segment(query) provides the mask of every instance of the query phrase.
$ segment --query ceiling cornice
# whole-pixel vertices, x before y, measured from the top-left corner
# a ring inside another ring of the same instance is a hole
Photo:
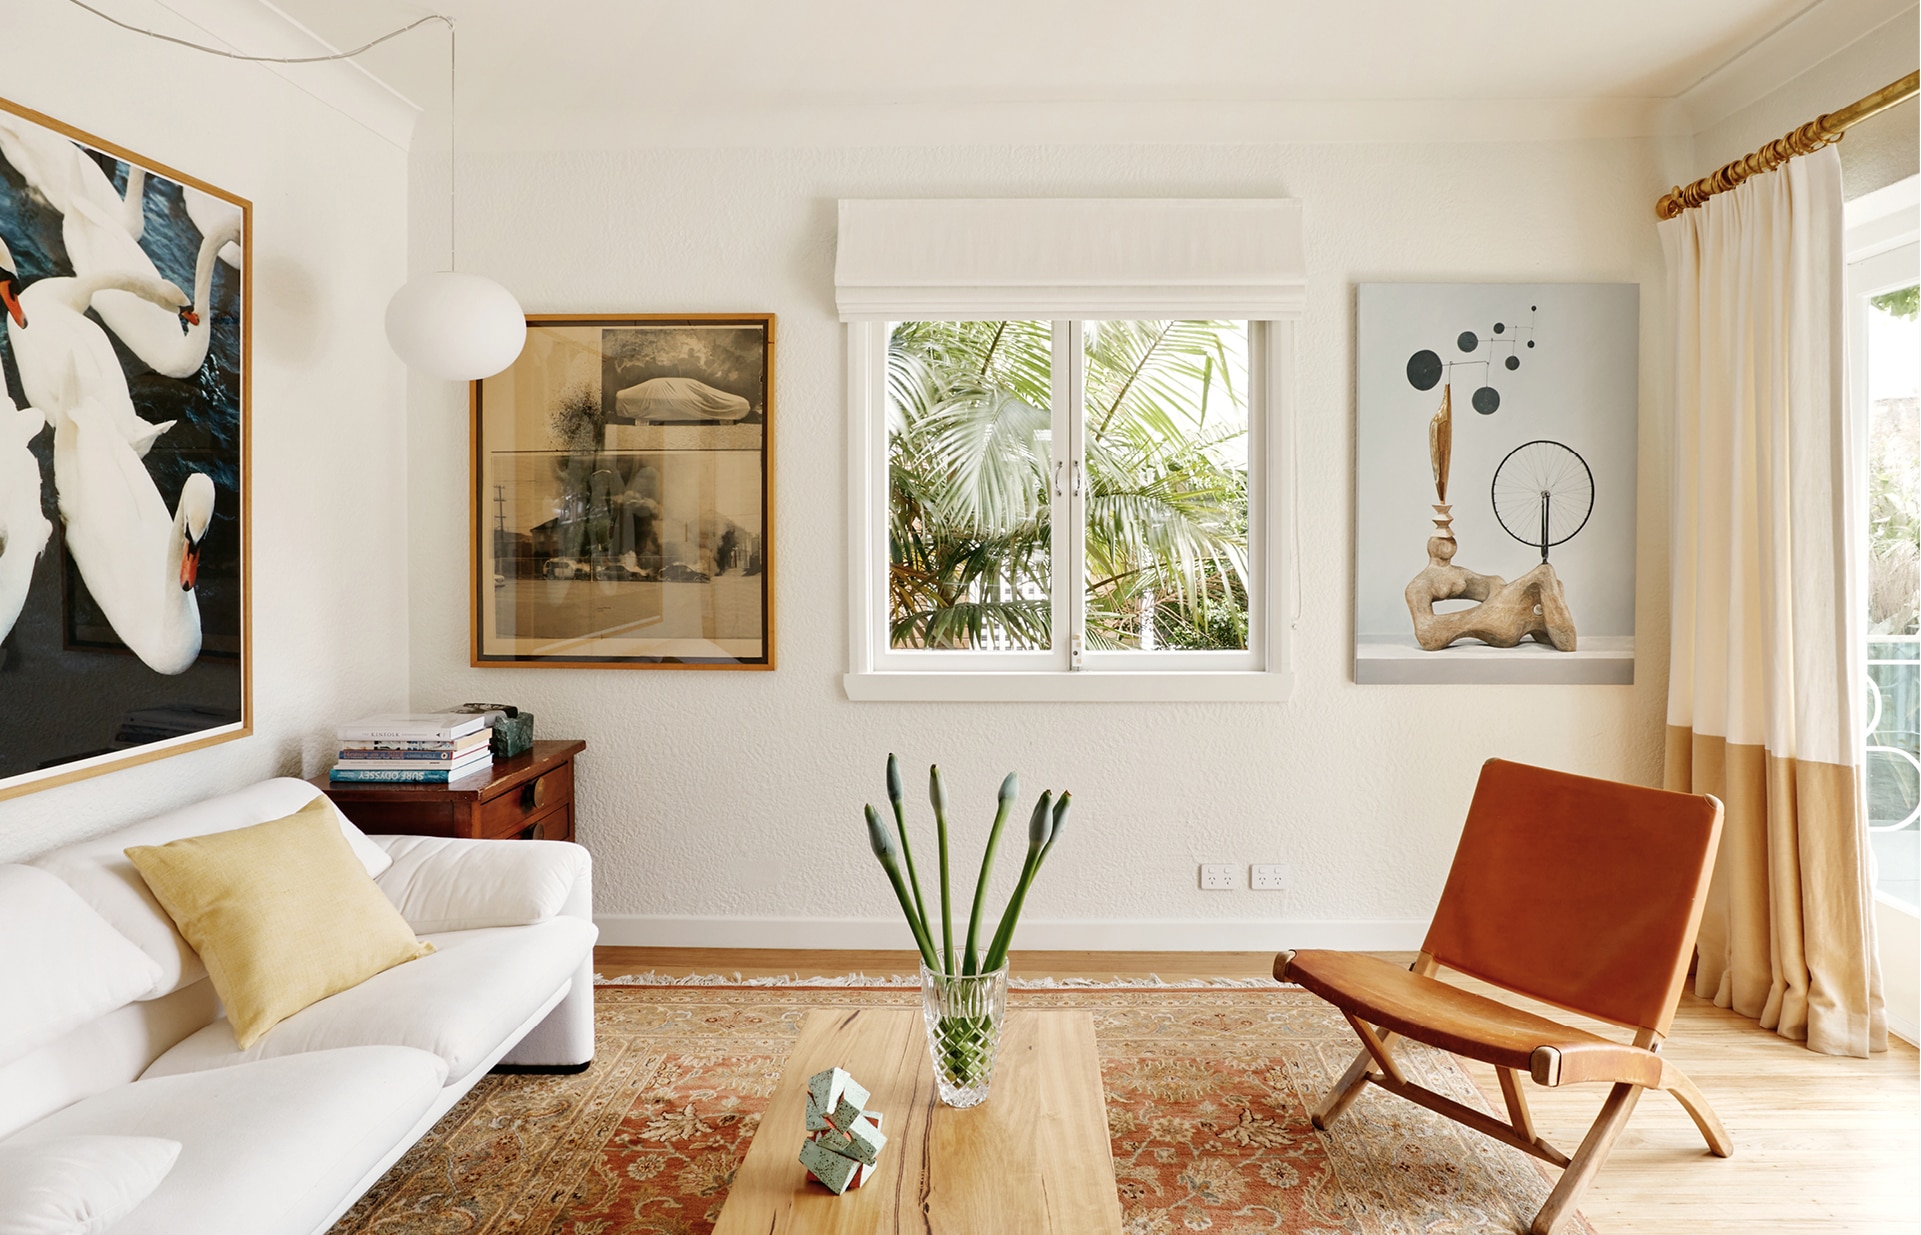
[[[1761,38],[1686,90],[1676,102],[1688,130],[1698,133],[1714,126],[1884,26],[1916,9],[1916,0],[1821,0]]]

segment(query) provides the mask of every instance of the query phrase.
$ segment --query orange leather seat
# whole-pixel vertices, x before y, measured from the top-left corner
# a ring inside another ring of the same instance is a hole
[[[1360,1036],[1363,1049],[1312,1117],[1324,1129],[1371,1083],[1565,1169],[1529,1228],[1533,1235],[1548,1235],[1567,1217],[1604,1159],[1644,1089],[1661,1089],[1679,1099],[1717,1156],[1733,1152],[1725,1130],[1687,1076],[1658,1054],[1684,984],[1720,835],[1722,808],[1711,796],[1670,793],[1492,759],[1484,766],[1435,916],[1411,971],[1363,954],[1328,951],[1282,952],[1275,961],[1275,978],[1297,983],[1339,1008]],[[1509,1115],[1507,1122],[1411,1082],[1392,1057],[1401,1036],[1495,1066]],[[1534,1133],[1520,1075],[1550,1087],[1599,1080],[1613,1085],[1579,1150],[1570,1158]],[[1445,966],[1497,987],[1634,1031],[1633,1043],[1616,1042],[1444,982],[1434,975]]]
[[[1376,1026],[1481,1062],[1527,1073],[1546,1086],[1593,1081],[1626,1082],[1650,1088],[1661,1086],[1663,1062],[1657,1053],[1565,1025],[1362,953],[1305,950],[1294,953],[1277,978],[1298,984]]]

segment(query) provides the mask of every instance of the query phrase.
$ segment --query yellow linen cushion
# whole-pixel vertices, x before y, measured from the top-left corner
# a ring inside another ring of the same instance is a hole
[[[124,851],[208,970],[240,1048],[247,1049],[277,1023],[321,999],[351,987],[388,968],[433,952],[433,945],[420,941],[368,874],[341,831],[330,802],[322,796],[290,816],[235,830]]]

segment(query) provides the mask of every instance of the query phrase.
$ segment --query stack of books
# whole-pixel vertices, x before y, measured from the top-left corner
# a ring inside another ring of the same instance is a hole
[[[338,761],[329,775],[332,782],[446,783],[488,769],[491,763],[489,716],[461,713],[375,715],[342,726],[336,731],[341,745]]]

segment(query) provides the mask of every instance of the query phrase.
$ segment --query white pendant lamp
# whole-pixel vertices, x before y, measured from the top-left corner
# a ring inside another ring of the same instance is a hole
[[[388,343],[408,367],[425,375],[449,381],[472,381],[495,375],[511,365],[523,348],[526,332],[525,314],[513,294],[494,280],[457,270],[455,259],[455,171],[456,47],[454,22],[448,17],[450,62],[449,163],[449,269],[414,276],[391,298],[384,317]]]
[[[391,298],[385,314],[385,331],[391,347],[410,368],[432,377],[453,381],[477,380],[497,374],[510,366],[522,350],[526,333],[525,313],[513,295],[496,281],[477,275],[449,270],[416,275]]]

